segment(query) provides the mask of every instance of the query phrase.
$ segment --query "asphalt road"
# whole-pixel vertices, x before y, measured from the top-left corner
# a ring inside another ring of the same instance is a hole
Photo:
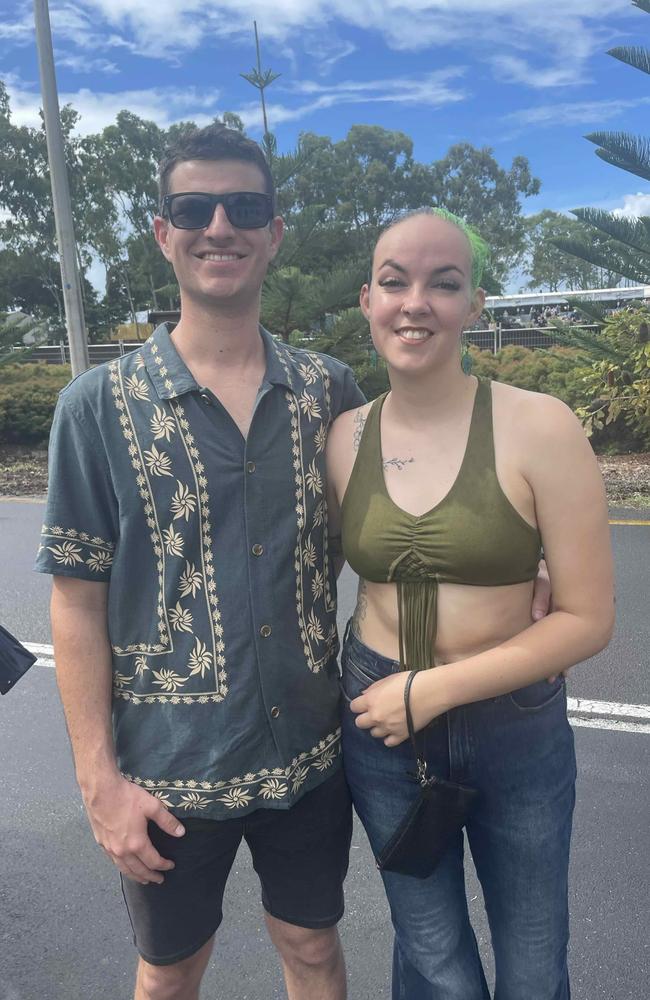
[[[52,669],[35,667],[0,704],[0,843],[4,868],[0,886],[0,1000],[130,1000],[135,963],[128,922],[115,873],[93,842],[77,791]],[[574,1000],[646,1000],[650,967],[647,929],[650,738],[647,734],[576,728],[579,774],[572,866],[572,929],[571,962]],[[648,672],[650,629],[646,610],[650,554],[650,526],[613,526],[617,567],[619,624],[610,649],[572,672],[569,694],[609,701],[650,704]],[[256,877],[244,847],[235,862],[224,905],[225,917],[202,995],[213,1000],[267,1000],[284,996],[277,960],[265,936]],[[348,962],[351,1000],[388,1000],[391,933],[381,886],[360,826],[354,835],[345,917],[341,926]],[[25,641],[50,643],[47,607],[49,580],[30,572],[43,508],[40,504],[0,502],[0,620]],[[467,883],[480,946],[489,966],[488,931],[480,906],[480,890],[470,869]],[[353,600],[354,578],[347,572],[340,585],[341,620],[348,615]],[[650,513],[626,512],[629,517],[650,519]]]

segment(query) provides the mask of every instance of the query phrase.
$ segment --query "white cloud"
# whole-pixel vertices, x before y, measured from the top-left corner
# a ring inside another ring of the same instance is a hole
[[[639,192],[635,194],[629,194],[624,197],[623,205],[614,209],[613,214],[624,217],[633,217],[637,218],[643,216],[650,217],[650,193]]]
[[[459,87],[453,87],[449,84],[463,74],[462,67],[453,67],[419,77],[399,77],[392,79],[363,82],[347,81],[328,86],[317,82],[305,81],[292,87],[292,91],[308,99],[294,106],[271,102],[267,104],[269,122],[273,128],[285,122],[299,120],[318,110],[345,104],[391,103],[439,106],[464,100],[468,95]],[[201,91],[197,88],[157,87],[149,89],[100,92],[82,88],[75,92],[62,92],[59,96],[60,105],[71,104],[81,117],[76,131],[81,134],[94,133],[113,123],[118,112],[125,109],[164,128],[179,120],[191,120],[200,125],[208,124],[225,109],[220,104],[221,95],[218,89]],[[5,79],[10,99],[13,120],[16,125],[39,126],[40,94],[13,76]],[[250,102],[240,108],[227,108],[239,114],[247,128],[262,128],[260,105],[256,102]]]
[[[564,65],[560,64],[544,68],[534,65],[530,62],[517,56],[502,55],[489,60],[495,71],[496,76],[510,83],[522,83],[534,89],[544,89],[575,85],[587,82],[584,63],[570,61]]]
[[[74,93],[59,93],[60,106],[70,103],[81,116],[76,132],[83,134],[94,133],[113,123],[118,112],[125,109],[144,119],[154,121],[160,126],[166,128],[179,120],[191,120],[200,125],[208,124],[223,110],[218,105],[220,94],[218,90],[200,92],[195,88],[164,88],[159,87],[146,90],[128,90],[111,93],[96,92],[83,88]],[[40,126],[39,109],[41,105],[40,94],[30,89],[19,87],[13,78],[8,87],[12,112],[12,119],[17,126]]]
[[[572,102],[547,104],[516,111],[503,117],[504,122],[522,126],[532,125],[537,127],[558,126],[585,126],[601,124],[620,117],[624,113],[640,106],[650,104],[650,96],[630,99],[617,99],[598,101]]]
[[[309,38],[305,38],[304,49],[314,62],[320,75],[325,76],[331,72],[335,65],[355,52],[357,47],[352,43],[331,35],[322,35]]]
[[[378,102],[391,102],[407,104],[439,105],[461,101],[468,96],[467,92],[459,87],[449,87],[450,81],[456,80],[464,75],[466,71],[464,67],[454,66],[419,76],[407,77],[406,76],[370,81],[340,81],[330,85],[307,80],[294,83],[290,88],[292,92],[316,96],[318,100],[325,100],[327,107],[337,103]]]
[[[54,35],[72,42],[77,47],[100,52],[123,45],[145,57],[177,61],[209,40],[252,43],[252,21],[256,18],[265,50],[270,56],[274,46],[300,45],[307,52],[328,37],[340,38],[340,48],[324,48],[321,68],[325,73],[334,61],[349,55],[352,43],[342,37],[346,26],[381,36],[389,47],[401,51],[417,51],[457,44],[490,61],[499,77],[539,88],[579,83],[586,78],[585,64],[595,51],[601,51],[614,35],[610,15],[630,16],[630,0],[547,0],[542,4],[537,0],[382,0],[245,0],[75,0],[50,0]]]
[[[55,63],[57,68],[63,67],[71,70],[76,73],[93,73],[97,72],[109,75],[117,74],[120,72],[116,63],[103,58],[94,59],[84,55],[75,55],[63,53],[55,55]]]

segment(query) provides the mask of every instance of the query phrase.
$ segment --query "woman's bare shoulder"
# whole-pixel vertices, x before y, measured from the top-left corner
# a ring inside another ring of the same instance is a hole
[[[328,448],[335,448],[346,447],[351,443],[354,450],[358,450],[360,440],[370,407],[373,403],[366,403],[361,406],[342,412],[333,422],[328,433]]]
[[[563,401],[549,394],[527,390],[504,383],[493,381],[492,386],[492,395],[495,414],[514,428],[518,428],[527,433],[535,432],[546,435],[571,428],[581,430],[581,425],[572,410]]]

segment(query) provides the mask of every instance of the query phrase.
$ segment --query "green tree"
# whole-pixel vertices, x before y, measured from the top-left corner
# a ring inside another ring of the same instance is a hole
[[[506,170],[497,163],[489,147],[477,149],[466,142],[451,147],[445,157],[433,164],[431,168],[433,179],[432,200],[464,218],[478,230],[491,247],[491,256],[486,277],[489,292],[498,293],[510,270],[520,262],[526,246],[526,222],[521,211],[521,199],[538,194],[542,183],[531,174],[528,160],[522,156],[514,157],[510,168]]]
[[[620,438],[622,428],[626,428],[631,436],[645,448],[650,446],[650,309],[642,307],[637,309],[619,311],[605,320],[596,349],[589,352],[589,364],[583,373],[582,380],[587,401],[576,411],[589,435],[602,436],[603,430],[610,429]]]
[[[636,333],[631,328],[621,332],[615,324],[634,323],[623,314],[621,319],[609,322],[602,333],[614,346],[614,350],[602,356],[596,355],[592,363],[592,375],[588,382],[593,402],[583,415],[588,432],[621,420],[646,436],[650,445],[650,348],[648,344],[648,315],[642,313],[638,321]],[[573,212],[590,230],[588,237],[578,240],[559,239],[554,241],[561,250],[594,265],[607,268],[620,276],[642,284],[650,284],[650,217],[626,218],[594,208],[580,208]],[[646,180],[650,180],[650,139],[621,132],[595,132],[585,137],[597,145],[596,154],[606,162]],[[612,48],[608,54],[646,74],[650,73],[650,50],[635,46]],[[634,0],[634,6],[650,15],[650,0]]]
[[[650,283],[650,217],[628,218],[595,208],[578,208],[572,213],[586,225],[588,231],[585,237],[578,239],[555,239],[555,245],[571,255],[638,283]],[[596,155],[606,162],[650,182],[650,138],[619,132],[597,131],[585,137],[597,146]],[[650,50],[635,46],[620,46],[609,50],[608,55],[645,73],[650,73]],[[633,6],[650,15],[650,0],[633,0]]]
[[[552,240],[558,238],[569,239],[583,237],[584,227],[575,220],[554,211],[546,210],[528,218],[526,222],[526,238],[527,246],[526,269],[530,277],[527,287],[531,289],[546,290],[553,292],[563,289],[575,290],[585,288],[602,286],[602,273],[600,269],[583,260],[568,256],[560,251]]]

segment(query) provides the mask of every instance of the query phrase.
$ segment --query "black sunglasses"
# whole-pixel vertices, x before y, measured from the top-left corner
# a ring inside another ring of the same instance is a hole
[[[229,222],[236,228],[245,229],[263,228],[273,219],[273,209],[271,197],[267,193],[251,192],[233,192],[220,195],[202,192],[183,192],[164,196],[162,204],[162,215],[168,217],[170,222],[176,229],[195,230],[206,228],[210,225],[217,205],[222,204]]]

